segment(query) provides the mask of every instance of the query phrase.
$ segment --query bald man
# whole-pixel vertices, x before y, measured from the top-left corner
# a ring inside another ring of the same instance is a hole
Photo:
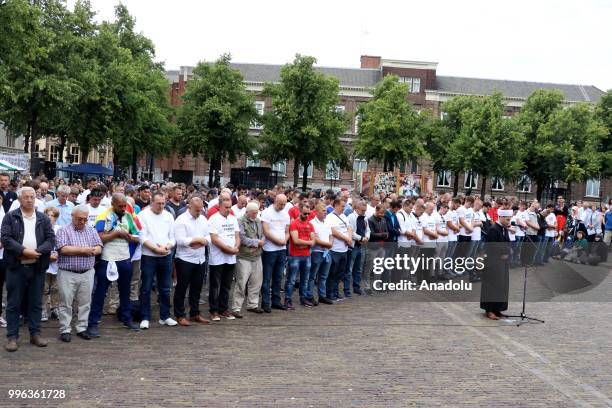
[[[286,247],[289,237],[289,232],[290,218],[288,214],[284,209],[287,202],[287,197],[283,194],[277,194],[274,200],[274,204],[265,209],[261,215],[262,226],[265,239],[262,254],[263,278],[261,290],[262,296],[262,308],[266,313],[270,313],[272,308],[286,311],[286,307],[281,301],[280,288],[286,261]],[[270,285],[272,290],[272,299],[270,296]]]

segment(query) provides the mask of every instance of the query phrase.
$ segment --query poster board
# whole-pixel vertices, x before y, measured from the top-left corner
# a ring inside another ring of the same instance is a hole
[[[372,187],[372,194],[379,194],[382,192],[386,194],[396,193],[398,190],[400,178],[398,172],[379,172],[375,173],[374,180]]]

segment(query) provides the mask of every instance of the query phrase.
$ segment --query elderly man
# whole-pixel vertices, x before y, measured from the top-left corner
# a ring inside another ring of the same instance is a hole
[[[94,338],[100,337],[98,327],[101,317],[107,290],[112,281],[108,278],[117,279],[120,298],[119,314],[124,326],[128,329],[139,332],[139,327],[133,323],[130,307],[130,295],[132,271],[131,258],[139,241],[139,230],[132,215],[126,211],[127,201],[126,196],[118,192],[112,195],[111,207],[100,214],[96,222],[96,229],[104,245],[101,255],[101,259],[95,267],[96,286],[92,296],[92,304],[89,319],[88,334]]]
[[[9,212],[3,219],[0,233],[6,267],[7,306],[6,311],[8,342],[6,346],[7,351],[16,351],[18,347],[19,323],[21,309],[24,299],[27,306],[27,313],[30,336],[30,343],[43,348],[47,345],[47,341],[40,336],[40,324],[42,313],[42,292],[46,270],[49,264],[50,254],[55,244],[55,235],[49,219],[46,215],[34,209],[35,191],[32,187],[24,187],[18,190],[19,209]]]
[[[190,324],[186,317],[185,306],[185,296],[189,288],[190,320],[201,324],[211,323],[201,315],[199,308],[200,295],[206,274],[206,247],[210,242],[209,224],[206,218],[202,215],[204,206],[203,199],[199,196],[193,196],[188,200],[187,211],[178,217],[174,223],[174,234],[177,245],[175,262],[177,275],[177,282],[174,295],[174,314],[180,326],[189,326]]]
[[[506,209],[498,209],[498,221],[490,227],[486,236],[486,245],[485,250],[486,254],[485,267],[482,276],[481,296],[480,305],[481,309],[485,310],[486,317],[493,320],[496,320],[504,316],[502,312],[506,310],[508,306],[510,254],[511,254],[509,235],[507,229],[510,225],[510,221],[513,215],[513,211]]]
[[[160,308],[159,325],[176,326],[177,322],[170,317],[170,293],[172,285],[172,249],[175,245],[174,230],[174,216],[164,209],[165,201],[164,193],[156,192],[153,196],[151,204],[144,210],[139,213],[138,217],[142,224],[143,229],[140,235],[140,241],[142,245],[140,302],[140,310],[142,318],[140,325],[140,329],[148,329],[151,316],[151,292],[154,276],[156,277],[157,297]]]
[[[55,207],[59,209],[60,215],[56,223],[60,227],[68,225],[71,223],[71,214],[74,204],[70,201],[68,201],[68,197],[71,192],[71,188],[65,185],[61,185],[58,189],[56,193],[56,199],[52,200],[47,203],[47,207]]]
[[[253,201],[246,205],[246,212],[238,221],[240,229],[240,248],[237,258],[236,281],[233,294],[232,313],[237,318],[243,318],[240,312],[244,301],[246,292],[248,295],[246,309],[247,311],[257,313],[263,313],[262,309],[258,307],[259,303],[259,298],[262,282],[262,265],[261,256],[262,248],[265,243],[261,221],[258,217],[259,211],[259,202]],[[238,200],[245,196],[239,196]]]
[[[262,295],[262,308],[266,313],[270,313],[272,308],[282,310],[286,310],[286,306],[281,302],[281,283],[286,262],[286,247],[289,237],[289,233],[290,217],[284,209],[287,202],[287,197],[283,194],[277,194],[273,205],[268,207],[262,212],[261,216],[263,232],[266,239],[263,248],[262,257],[263,275],[263,279],[261,291]],[[272,288],[272,298],[270,294],[270,285]]]
[[[72,223],[62,228],[57,232],[58,265],[59,307],[60,339],[65,342],[71,342],[71,326],[73,301],[76,299],[78,307],[78,315],[76,327],[76,335],[86,340],[91,339],[87,331],[94,277],[95,256],[101,254],[103,243],[93,227],[87,223],[88,219],[88,206],[81,204],[72,209]]]

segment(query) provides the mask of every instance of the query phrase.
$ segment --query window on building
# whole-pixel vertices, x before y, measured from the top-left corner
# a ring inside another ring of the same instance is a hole
[[[442,171],[438,172],[437,181],[437,187],[451,187],[451,171],[447,170]]]
[[[409,89],[409,93],[419,93],[420,91],[420,78],[410,77],[400,77],[400,82],[402,82],[407,84]]]
[[[478,174],[474,172],[468,171],[466,171],[464,177],[464,189],[476,189],[478,185]]]
[[[347,108],[343,105],[336,105],[335,107],[335,111],[337,112],[344,113],[346,109]]]
[[[517,192],[526,193],[530,193],[531,191],[531,186],[532,184],[530,178],[526,175],[522,175],[519,179],[518,183],[517,184]]]
[[[599,197],[600,195],[600,180],[598,179],[588,179],[586,183],[586,191],[585,196],[594,197]]]
[[[307,178],[312,178],[313,176],[313,167],[312,163],[309,163],[307,167]],[[299,177],[301,178],[303,175],[304,169],[303,165],[300,165],[299,168]]]
[[[265,103],[262,101],[255,101],[255,106],[257,113],[259,117],[263,116],[265,107]],[[262,129],[263,125],[259,121],[255,120],[253,121],[252,121],[250,125],[251,129]]]
[[[50,148],[50,156],[49,160],[54,162],[58,162],[60,158],[59,151],[59,145],[51,145]]]
[[[250,156],[246,158],[246,167],[259,167],[260,165],[260,161],[258,157],[258,153],[255,149]]]
[[[16,143],[16,139],[17,137],[12,134],[7,128],[5,128],[6,136],[6,143],[7,147],[12,147],[14,148]]]
[[[340,172],[336,165],[333,161],[329,161],[326,166],[325,177],[326,179],[331,180],[339,180],[340,178]]]
[[[358,174],[362,172],[367,171],[368,164],[366,160],[360,159],[354,159],[353,164],[353,180],[355,180]]]
[[[71,146],[69,152],[71,153],[69,153],[72,159],[72,163],[80,163],[80,150],[78,146]]]
[[[504,182],[502,178],[498,177],[494,177],[493,176],[491,189],[494,191],[504,191]]]
[[[284,176],[286,176],[286,167],[287,163],[286,161],[282,161],[272,165],[272,170],[280,172],[279,173],[279,175]]]

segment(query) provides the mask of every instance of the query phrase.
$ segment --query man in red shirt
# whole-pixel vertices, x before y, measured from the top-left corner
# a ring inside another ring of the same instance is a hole
[[[288,310],[294,310],[292,302],[292,295],[298,272],[300,273],[300,289],[299,287],[300,302],[303,306],[310,307],[315,305],[308,299],[306,294],[311,264],[311,260],[310,256],[311,248],[315,243],[314,239],[315,235],[313,226],[308,220],[311,210],[306,201],[298,204],[300,212],[300,217],[292,221],[289,228],[290,238],[288,267],[289,275],[286,280],[285,291],[285,304]]]
[[[308,194],[303,192],[304,193],[300,193],[299,197],[299,201],[288,211],[291,221],[292,220],[298,219],[300,215],[300,205],[303,203],[307,203],[308,201]],[[294,193],[297,195],[297,192]]]

